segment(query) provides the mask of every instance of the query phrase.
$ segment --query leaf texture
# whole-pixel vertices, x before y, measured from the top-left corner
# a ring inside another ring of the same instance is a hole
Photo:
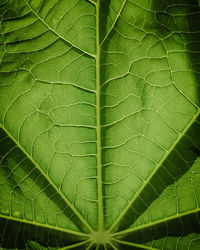
[[[0,248],[5,249],[125,249],[184,249],[198,250],[200,246],[200,120],[199,78],[200,68],[200,9],[198,0],[140,1],[134,0],[4,0],[0,4],[1,29],[0,38],[0,176]]]

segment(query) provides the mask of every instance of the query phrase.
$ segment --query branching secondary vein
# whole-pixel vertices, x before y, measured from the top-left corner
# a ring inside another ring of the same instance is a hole
[[[80,48],[76,45],[72,43],[73,42],[67,40],[66,38],[62,36],[53,29],[38,15],[32,8],[28,3],[26,0],[25,1],[25,2],[28,7],[31,11],[45,26],[56,35],[61,39],[68,43],[70,45],[75,48],[82,53],[83,53],[93,58],[95,58],[95,55],[91,54],[92,53],[87,52]]]
[[[71,235],[75,235],[77,236],[84,237],[88,238],[90,236],[87,234],[85,234],[81,232],[72,231],[72,230],[59,227],[48,224],[44,224],[37,222],[31,221],[27,221],[29,220],[13,217],[0,214],[0,218],[2,219],[15,221],[21,223],[23,223],[31,225],[38,227],[45,228],[57,231],[64,233],[67,233]]]
[[[73,212],[80,220],[91,233],[93,231],[91,227],[88,223],[79,212],[72,204],[68,199],[62,192],[54,183],[51,179],[43,170],[38,164],[29,154],[19,143],[10,133],[1,123],[0,125],[0,129],[1,127],[4,132],[5,130],[5,132],[22,151],[27,157],[34,165],[40,172],[50,184],[54,189],[66,203],[68,206]]]
[[[151,174],[143,184],[140,188],[135,196],[130,200],[128,204],[120,215],[115,221],[112,225],[109,230],[109,232],[114,231],[117,225],[119,225],[128,212],[128,211],[134,203],[138,197],[139,197],[146,186],[150,182],[151,178],[155,175],[158,170],[162,165],[169,155],[180,141],[189,129],[199,116],[200,114],[200,110],[199,108],[196,114],[195,114],[193,118],[178,137],[171,146],[169,150],[168,150],[152,172]]]
[[[200,208],[196,208],[196,209],[180,214],[177,214],[173,216],[167,217],[169,218],[164,218],[160,220],[158,220],[154,222],[152,222],[131,228],[121,231],[117,232],[113,234],[113,239],[115,236],[124,235],[138,231],[145,230],[143,229],[154,227],[158,225],[163,223],[166,224],[166,223],[175,219],[180,219],[182,217],[189,215],[196,214],[200,212]]]

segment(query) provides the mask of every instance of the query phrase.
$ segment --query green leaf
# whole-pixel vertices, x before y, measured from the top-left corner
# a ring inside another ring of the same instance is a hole
[[[198,1],[182,0],[159,1],[119,0],[3,0],[0,4],[1,29],[0,38],[0,231],[0,248],[5,249],[106,249],[169,249],[194,250],[199,249],[200,235],[200,100],[199,74],[200,70],[200,11]]]
[[[146,244],[152,247],[156,247],[158,249],[173,249],[175,245],[176,247],[176,249],[184,249],[182,250],[188,249],[188,245],[190,248],[190,249],[199,250],[200,240],[199,234],[190,234],[190,235],[183,237],[167,237],[156,240],[153,242]]]

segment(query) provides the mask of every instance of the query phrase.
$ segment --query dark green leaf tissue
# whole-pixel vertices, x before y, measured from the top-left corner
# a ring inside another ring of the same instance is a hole
[[[198,0],[0,0],[0,249],[53,250],[59,249],[90,250],[200,250],[200,9]]]

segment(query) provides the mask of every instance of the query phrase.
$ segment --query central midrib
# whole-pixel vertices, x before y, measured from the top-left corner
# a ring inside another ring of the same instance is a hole
[[[97,171],[98,191],[98,231],[103,233],[104,229],[104,219],[103,200],[103,196],[102,175],[102,164],[101,135],[101,128],[100,107],[101,103],[100,84],[100,34],[99,24],[100,8],[100,0],[97,0],[96,7],[96,114],[97,118],[96,122],[97,130]]]

